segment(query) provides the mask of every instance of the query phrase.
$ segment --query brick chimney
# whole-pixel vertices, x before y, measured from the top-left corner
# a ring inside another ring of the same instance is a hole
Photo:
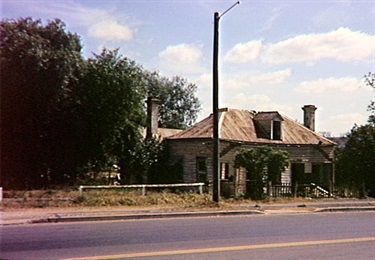
[[[317,108],[313,105],[305,105],[302,109],[304,112],[304,126],[308,128],[313,131],[315,131],[315,112]]]
[[[146,135],[146,139],[152,138],[152,137],[157,135],[158,131],[159,110],[159,108],[160,100],[157,99],[152,97],[148,97],[146,101],[147,107],[147,124]]]

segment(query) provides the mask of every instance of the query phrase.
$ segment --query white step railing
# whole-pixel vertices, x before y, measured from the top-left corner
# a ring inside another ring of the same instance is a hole
[[[311,187],[312,186],[322,195],[324,196],[322,197],[334,197],[334,195],[328,191],[323,188],[319,186],[314,183],[311,183]]]

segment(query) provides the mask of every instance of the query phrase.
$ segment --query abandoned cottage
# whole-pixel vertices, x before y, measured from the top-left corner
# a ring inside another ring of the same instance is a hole
[[[317,108],[313,105],[307,105],[302,108],[304,112],[304,121],[303,125],[276,111],[267,111],[261,112],[224,108],[219,111],[220,168],[221,183],[235,195],[246,194],[248,177],[245,170],[234,167],[234,160],[236,155],[241,149],[252,148],[259,146],[268,146],[274,149],[288,152],[290,157],[290,164],[286,171],[282,173],[280,182],[288,185],[314,183],[328,190],[330,186],[334,181],[334,171],[333,162],[335,143],[315,132],[315,112]],[[171,163],[181,165],[182,173],[179,182],[212,182],[213,178],[212,159],[212,149],[213,145],[212,132],[213,116],[212,114],[187,130],[168,132],[168,129],[157,129],[157,124],[153,118],[157,118],[157,103],[151,106],[149,125],[151,129],[149,134],[159,134],[167,144],[171,152]]]

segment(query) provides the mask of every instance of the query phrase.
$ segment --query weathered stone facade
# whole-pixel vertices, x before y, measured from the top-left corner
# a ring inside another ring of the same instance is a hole
[[[268,146],[274,149],[288,152],[290,159],[290,167],[281,175],[281,182],[286,184],[303,183],[314,183],[328,188],[334,180],[333,167],[333,160],[335,143],[319,135],[310,129],[276,112],[265,112],[257,113],[253,111],[223,110],[221,121],[220,148],[220,172],[223,191],[237,195],[246,193],[247,173],[242,169],[235,169],[234,164],[235,155],[242,149],[248,149],[260,146]],[[183,170],[183,177],[182,182],[213,182],[213,170],[212,166],[213,158],[213,142],[211,132],[212,121],[208,118],[202,121],[192,128],[166,139],[171,151],[171,163],[181,161]]]
[[[309,145],[270,145],[273,149],[285,151],[290,155],[290,165],[281,176],[281,183],[286,184],[292,184],[297,181],[300,183],[314,183],[328,188],[333,179],[333,147],[321,147]],[[171,151],[171,161],[174,162],[181,160],[183,167],[183,178],[182,182],[213,182],[213,177],[212,160],[213,156],[212,147],[212,140],[208,139],[200,139],[192,140],[187,139],[183,140],[168,140]],[[248,149],[257,147],[262,144],[249,144],[233,145],[233,143],[226,141],[221,141],[220,148],[221,180],[227,188],[233,191],[236,195],[246,193],[246,183],[247,179],[245,171],[234,167],[234,160],[237,153],[242,149]],[[205,163],[206,178],[200,178],[198,161],[204,159]]]

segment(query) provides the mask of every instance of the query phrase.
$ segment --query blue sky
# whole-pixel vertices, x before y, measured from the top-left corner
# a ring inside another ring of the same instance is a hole
[[[220,67],[219,79],[220,107],[226,107],[262,111],[277,110],[300,122],[303,120],[301,106],[308,104],[316,104],[316,132],[331,132],[335,137],[347,132],[356,124],[365,124],[368,117],[367,106],[374,97],[374,91],[364,85],[362,79],[367,72],[375,72],[375,0],[369,0],[305,0],[270,0],[256,1],[244,0],[220,19]],[[182,76],[198,86],[197,95],[204,105],[199,117],[200,120],[212,113],[212,72],[213,20],[214,12],[224,12],[237,1],[219,0],[69,0],[2,0],[2,18],[31,17],[45,21],[60,17],[67,25],[67,29],[81,36],[85,56],[90,57],[92,52],[99,53],[103,47],[120,49],[123,55],[134,60],[146,69],[159,71],[162,75],[170,77],[176,75]]]

